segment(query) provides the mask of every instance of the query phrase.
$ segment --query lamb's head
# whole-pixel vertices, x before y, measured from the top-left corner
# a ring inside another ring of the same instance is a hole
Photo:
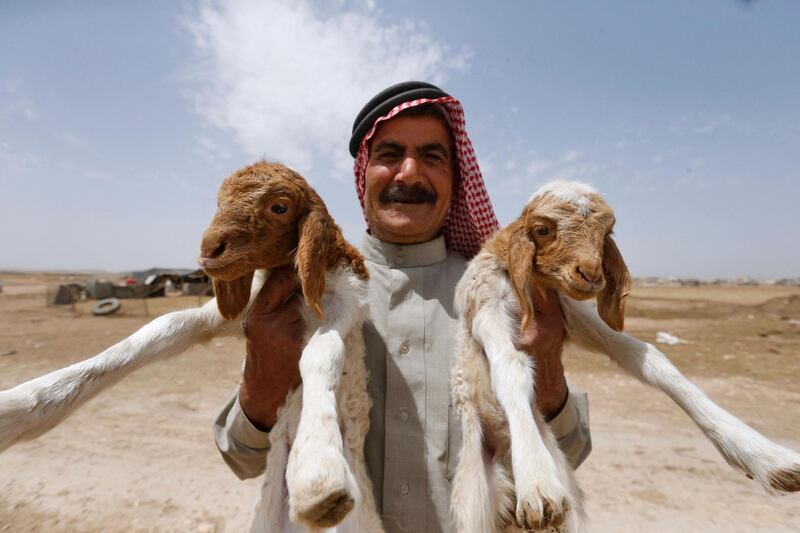
[[[356,273],[366,275],[361,256],[344,239],[340,229],[333,221],[319,196],[298,173],[281,164],[261,161],[238,171],[224,180],[218,194],[218,207],[213,219],[203,236],[199,264],[213,280],[218,307],[225,318],[236,318],[248,303],[253,274],[256,269],[268,269],[294,263],[299,277],[306,302],[321,317],[320,299],[322,295],[327,270],[340,260],[350,261]]]
[[[623,259],[611,235],[615,224],[614,212],[597,192],[589,186],[581,183],[557,181],[547,184],[532,196],[519,218],[502,231],[507,235],[497,241],[500,248],[494,251],[501,257],[505,254],[511,281],[523,309],[523,328],[533,312],[529,294],[533,284],[542,289],[553,289],[579,301],[597,297],[599,314],[608,325],[619,331],[623,329],[625,301],[630,291],[631,278]]]

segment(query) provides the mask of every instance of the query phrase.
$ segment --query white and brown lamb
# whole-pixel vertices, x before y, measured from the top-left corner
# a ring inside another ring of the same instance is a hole
[[[464,441],[453,483],[452,508],[458,533],[481,533],[542,530],[581,531],[585,529],[582,495],[568,463],[536,407],[533,360],[514,343],[535,312],[530,297],[532,290],[558,292],[569,340],[593,351],[605,353],[636,378],[665,392],[692,418],[729,464],[758,480],[771,493],[800,491],[800,455],[769,440],[712,402],[703,391],[686,379],[658,349],[623,332],[625,302],[631,287],[631,276],[611,235],[615,224],[615,214],[598,193],[587,185],[571,182],[554,182],[543,187],[529,200],[521,216],[490,239],[470,263],[456,290],[456,305],[460,318],[456,361],[452,377],[453,400],[460,417]]]
[[[369,423],[368,414],[371,403],[367,393],[362,326],[366,311],[366,283],[368,276],[361,254],[344,239],[319,196],[299,174],[280,164],[260,162],[243,169],[225,179],[219,191],[217,212],[202,241],[200,264],[213,280],[216,298],[199,308],[173,312],[151,321],[129,337],[92,358],[0,392],[0,451],[19,441],[36,438],[61,422],[82,404],[141,366],[176,355],[194,345],[222,335],[242,334],[241,316],[265,283],[269,283],[269,269],[294,264],[304,297],[305,340],[300,362],[302,385],[291,391],[270,434],[271,449],[261,494],[251,525],[253,532],[325,531],[340,533],[378,533],[383,532],[366,469],[363,447]]]

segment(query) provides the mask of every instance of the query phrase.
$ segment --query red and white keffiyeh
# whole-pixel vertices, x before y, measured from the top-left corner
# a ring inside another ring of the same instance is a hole
[[[363,137],[354,164],[355,184],[360,203],[364,210],[365,177],[368,160],[368,141],[374,134],[379,123],[392,118],[405,109],[428,103],[440,105],[446,114],[455,140],[460,176],[453,194],[449,213],[444,223],[442,230],[447,247],[469,259],[475,256],[486,239],[492,235],[499,227],[498,223],[482,177],[474,150],[466,131],[463,108],[458,100],[449,96],[434,99],[424,98],[412,100],[398,105],[385,115],[378,118],[372,127]]]

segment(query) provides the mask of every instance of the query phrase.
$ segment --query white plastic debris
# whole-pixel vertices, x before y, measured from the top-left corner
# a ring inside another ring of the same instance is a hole
[[[676,336],[672,334],[667,332],[659,331],[656,336],[656,342],[659,343],[671,345],[683,344],[687,344],[688,341],[681,339]]]

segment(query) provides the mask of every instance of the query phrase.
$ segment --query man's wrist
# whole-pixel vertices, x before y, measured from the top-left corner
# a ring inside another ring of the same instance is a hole
[[[247,415],[241,405],[241,399],[238,394],[228,414],[226,425],[231,433],[237,441],[246,446],[253,449],[269,449],[269,429],[264,429],[256,425]]]
[[[567,404],[569,399],[569,390],[567,385],[565,383],[564,387],[564,391],[562,400],[558,403],[556,408],[550,409],[543,413],[544,420],[549,423],[559,415],[563,410]]]
[[[273,408],[269,407],[272,402],[264,398],[256,399],[251,396],[246,385],[246,379],[240,384],[239,397],[239,403],[242,413],[253,426],[260,431],[269,432],[276,422],[278,405]]]

